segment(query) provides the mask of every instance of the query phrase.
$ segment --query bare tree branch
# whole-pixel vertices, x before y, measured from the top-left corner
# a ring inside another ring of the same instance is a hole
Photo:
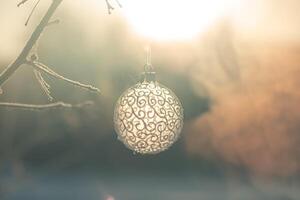
[[[34,62],[28,61],[27,64],[32,66],[36,69],[45,73],[53,77],[67,82],[75,86],[88,90],[92,92],[95,92],[100,93],[100,90],[97,88],[91,85],[84,84],[77,81],[72,80],[65,77],[57,73],[47,66],[39,62],[35,61]]]
[[[71,104],[59,101],[54,103],[37,105],[35,104],[24,104],[18,103],[4,102],[0,102],[0,109],[1,107],[5,108],[20,109],[36,111],[42,111],[52,109],[56,109],[69,108],[67,109],[74,108],[82,108],[86,106],[90,106],[94,104],[92,101],[87,101],[77,104]]]
[[[20,66],[24,64],[28,64],[34,67],[34,74],[40,85],[45,94],[48,96],[49,100],[53,100],[50,90],[50,85],[43,79],[42,73],[45,73],[55,78],[60,79],[78,87],[86,89],[93,92],[100,92],[99,88],[89,85],[80,83],[80,82],[69,79],[57,73],[42,63],[38,62],[38,56],[36,53],[32,53],[33,47],[36,46],[37,42],[45,28],[50,25],[59,23],[59,20],[50,21],[54,13],[63,0],[52,0],[52,2],[46,13],[34,31],[21,52],[14,62],[8,66],[4,70],[0,75],[0,94],[2,93],[1,86],[18,70]],[[30,110],[44,110],[52,108],[80,108],[84,106],[93,104],[92,102],[89,101],[73,105],[68,103],[60,102],[53,103],[40,105],[18,103],[0,102],[0,107],[17,108],[25,109]],[[26,26],[31,17],[40,0],[37,0],[25,24]],[[28,2],[30,0],[22,0],[18,5],[18,7]]]
[[[26,62],[26,58],[27,58],[32,48],[35,44],[36,42],[39,38],[44,29],[47,25],[49,21],[59,5],[61,4],[62,0],[53,0],[47,12],[39,24],[36,28],[28,41],[20,54],[15,61],[4,70],[0,75],[0,86],[2,86],[15,72],[20,66]],[[25,0],[24,3],[26,2]]]

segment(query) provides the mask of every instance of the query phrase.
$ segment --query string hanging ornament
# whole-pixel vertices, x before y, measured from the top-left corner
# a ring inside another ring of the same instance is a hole
[[[144,68],[144,72],[140,81],[136,84],[125,91],[119,98],[116,104],[114,114],[114,124],[118,137],[125,145],[127,147],[135,152],[143,154],[157,154],[169,148],[178,138],[181,132],[183,125],[183,108],[177,96],[168,88],[156,81],[154,69],[150,62],[151,58],[151,50],[147,49],[147,62]]]

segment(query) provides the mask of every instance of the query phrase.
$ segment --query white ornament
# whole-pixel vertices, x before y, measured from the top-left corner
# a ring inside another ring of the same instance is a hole
[[[178,138],[183,126],[183,109],[179,100],[171,90],[155,81],[154,72],[145,72],[145,79],[135,85],[124,92],[119,99],[116,105],[114,113],[114,121],[115,129],[118,135],[118,137],[129,149],[142,154],[156,154],[169,148]]]

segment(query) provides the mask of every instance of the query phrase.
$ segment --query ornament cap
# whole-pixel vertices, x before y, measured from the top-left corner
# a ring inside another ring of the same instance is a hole
[[[142,73],[141,76],[140,82],[155,82],[156,80],[156,72],[152,71],[146,71]]]

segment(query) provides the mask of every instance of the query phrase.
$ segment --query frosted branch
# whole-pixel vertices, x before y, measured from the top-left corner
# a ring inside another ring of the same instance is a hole
[[[37,104],[26,104],[16,103],[4,102],[0,102],[0,109],[1,107],[5,108],[20,109],[36,111],[40,111],[52,109],[61,109],[65,108],[69,109],[74,108],[82,108],[84,107],[93,105],[94,103],[90,101],[85,101],[85,102],[77,104],[71,104],[63,102],[58,102],[47,104],[35,105]]]
[[[91,85],[80,83],[82,82],[72,80],[61,75],[52,70],[51,68],[39,62],[36,61],[32,62],[30,61],[26,63],[29,65],[30,65],[36,69],[45,73],[55,78],[62,80],[71,84],[78,87],[88,90],[92,92],[96,92],[100,93],[100,90],[97,88]]]
[[[2,94],[1,86],[24,64],[28,64],[34,67],[34,73],[37,80],[40,86],[49,99],[49,100],[53,100],[50,90],[50,86],[43,77],[43,74],[47,74],[54,78],[59,79],[78,87],[94,92],[100,92],[99,89],[91,85],[81,83],[81,82],[72,80],[61,75],[52,70],[51,68],[42,63],[38,61],[38,57],[36,51],[35,53],[34,48],[42,33],[46,27],[55,24],[59,23],[59,20],[54,20],[50,21],[54,13],[59,6],[63,0],[52,0],[51,4],[48,9],[46,13],[38,25],[35,29],[24,47],[21,52],[13,62],[2,71],[0,75],[0,94]],[[87,105],[91,105],[93,103],[89,101],[74,105],[62,102],[59,102],[41,105],[27,104],[16,103],[0,102],[0,107],[19,108],[23,109],[36,110],[42,110],[54,108],[79,108]],[[41,0],[37,0],[27,19],[25,25],[27,25],[31,17],[34,12],[40,1]],[[32,0],[21,0],[17,5],[18,7]],[[106,0],[107,6],[110,14],[112,9],[114,9],[112,5]],[[118,0],[115,0],[120,7],[121,5]]]
[[[53,97],[51,95],[50,89],[50,85],[45,81],[40,71],[39,71],[35,69],[34,68],[34,72],[35,76],[39,83],[42,89],[47,96],[50,101],[54,100],[53,99]]]

